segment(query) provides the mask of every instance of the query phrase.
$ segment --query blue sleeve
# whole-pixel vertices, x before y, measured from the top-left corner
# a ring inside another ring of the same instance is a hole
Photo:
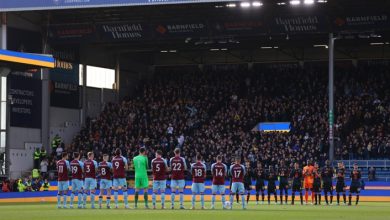
[[[112,169],[112,164],[113,163],[109,162],[107,163],[110,169]]]
[[[202,163],[203,166],[206,171],[207,169],[207,167],[205,163]]]
[[[228,172],[227,165],[225,164],[223,164],[225,168],[225,176],[227,176]]]
[[[128,163],[128,162],[126,158],[122,156],[122,158],[126,166]]]
[[[215,164],[214,162],[211,166],[211,171],[213,174],[213,170],[215,165]]]
[[[84,163],[80,161],[79,162],[79,163],[82,169],[84,169]]]
[[[191,164],[190,167],[190,168],[191,173],[193,169],[193,165],[195,164]]]
[[[184,169],[187,170],[188,169],[187,166],[185,159],[182,157],[181,158],[184,164]]]
[[[245,176],[246,173],[246,169],[245,166],[241,165],[242,168]]]
[[[167,162],[167,160],[163,159],[166,169],[168,167]]]
[[[99,167],[98,166],[97,160],[96,162],[95,160],[93,161],[94,163],[95,168]]]
[[[233,165],[231,165],[229,169],[229,173],[231,176],[232,173]]]
[[[70,164],[68,160],[64,161],[66,162],[67,169],[70,170],[71,168],[70,169]]]

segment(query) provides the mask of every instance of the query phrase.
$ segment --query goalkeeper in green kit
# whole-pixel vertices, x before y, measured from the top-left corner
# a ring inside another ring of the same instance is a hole
[[[133,158],[133,163],[135,171],[135,206],[133,207],[137,208],[139,193],[140,190],[143,190],[144,194],[145,208],[148,209],[148,185],[149,187],[148,181],[148,177],[147,173],[148,167],[148,159],[146,155],[146,150],[143,146],[139,151],[139,155]]]

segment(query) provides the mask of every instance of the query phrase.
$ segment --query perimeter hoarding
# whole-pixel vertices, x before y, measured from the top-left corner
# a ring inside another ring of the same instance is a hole
[[[63,9],[89,8],[106,7],[133,6],[146,5],[152,5],[175,4],[196,3],[219,2],[227,2],[232,0],[0,0],[0,12],[15,11],[23,11],[40,10]]]

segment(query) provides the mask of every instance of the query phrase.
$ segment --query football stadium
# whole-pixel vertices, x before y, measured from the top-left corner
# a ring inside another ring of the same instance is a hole
[[[390,219],[390,1],[386,0],[0,0],[0,215],[3,220],[24,219],[38,220],[53,219],[212,219],[216,220],[239,219],[332,219],[379,220]]]

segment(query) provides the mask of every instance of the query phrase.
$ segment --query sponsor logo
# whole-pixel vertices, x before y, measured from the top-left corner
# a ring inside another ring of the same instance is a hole
[[[142,25],[140,24],[109,24],[105,25],[102,25],[102,30],[103,28],[104,33],[109,33],[112,38],[115,39],[129,39],[142,38],[143,34],[142,35],[143,30],[144,30]]]
[[[156,31],[161,34],[172,33],[191,33],[196,32],[202,30],[204,30],[206,26],[202,23],[192,23],[190,24],[175,24],[159,25],[157,26]]]
[[[318,31],[318,26],[320,23],[319,18],[316,16],[297,16],[299,17],[286,18],[280,17],[276,17],[275,20],[276,25],[283,27],[284,31],[289,32],[305,32]]]
[[[352,26],[365,25],[374,25],[380,23],[389,21],[388,20],[388,16],[386,15],[371,15],[369,16],[348,16],[344,18],[341,18],[339,17],[334,20],[334,23],[339,27],[346,25]]]

